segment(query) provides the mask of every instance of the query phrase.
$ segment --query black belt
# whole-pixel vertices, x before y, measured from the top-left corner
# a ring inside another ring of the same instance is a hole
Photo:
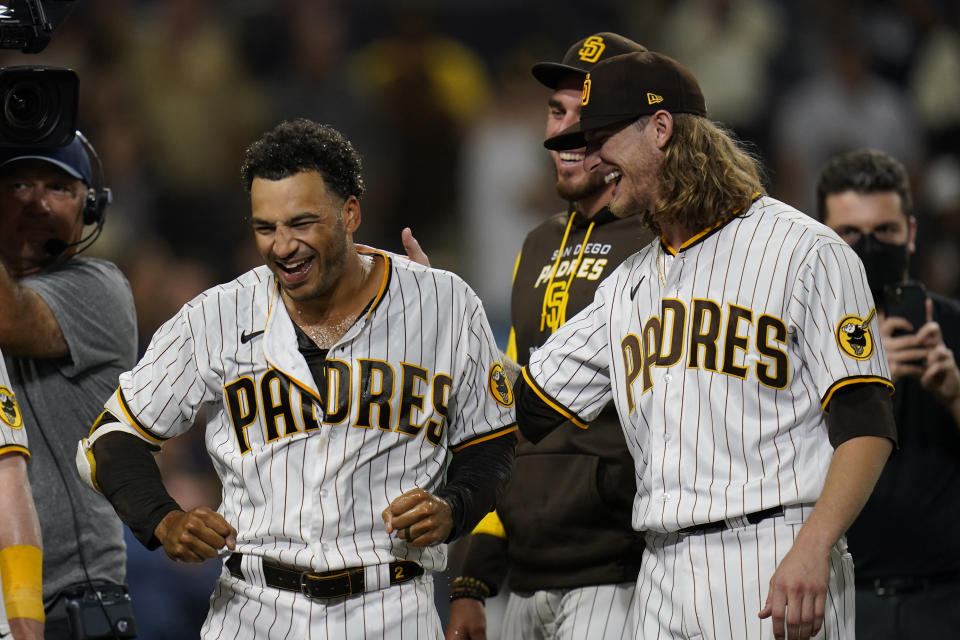
[[[702,534],[726,530],[730,526],[728,520],[721,520],[702,524],[689,526],[679,530],[678,533],[682,535],[693,535]],[[785,509],[781,506],[777,506],[742,516],[750,524],[757,524],[766,519],[783,515]],[[734,518],[730,520],[735,520],[738,518]]]
[[[922,576],[893,577],[869,579],[871,578],[855,579],[856,589],[868,589],[873,591],[875,595],[889,597],[916,592],[938,584],[954,582],[960,582],[960,571],[951,571]]]
[[[312,598],[328,599],[345,597],[365,592],[364,567],[344,569],[319,573],[283,567],[263,559],[262,568],[266,585],[274,588],[298,592]],[[422,566],[413,561],[402,560],[389,563],[389,585],[404,583],[422,575],[424,571]],[[245,580],[240,568],[242,554],[234,553],[226,560],[225,565],[234,577]]]

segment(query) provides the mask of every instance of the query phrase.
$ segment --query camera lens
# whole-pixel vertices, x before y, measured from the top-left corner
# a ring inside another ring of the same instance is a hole
[[[35,131],[44,129],[50,116],[50,99],[49,92],[39,85],[31,82],[22,82],[10,88],[3,100],[3,110],[4,118],[11,128]]]
[[[48,100],[41,87],[33,83],[20,83],[10,89],[6,95],[3,103],[4,115],[8,123],[14,128],[29,129],[41,128],[48,117],[47,104]]]
[[[75,127],[78,80],[75,73],[69,70],[49,67],[0,67],[0,147],[35,146],[59,146],[71,140]]]

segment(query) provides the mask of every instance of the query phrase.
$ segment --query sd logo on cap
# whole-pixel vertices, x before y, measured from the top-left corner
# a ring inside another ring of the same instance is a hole
[[[581,99],[582,108],[580,121],[557,135],[545,141],[544,146],[552,150],[576,149],[585,146],[585,133],[620,123],[628,123],[662,109],[672,113],[688,113],[706,117],[706,107],[702,92],[691,71],[672,58],[656,52],[646,51],[609,57],[596,64],[586,76]]]

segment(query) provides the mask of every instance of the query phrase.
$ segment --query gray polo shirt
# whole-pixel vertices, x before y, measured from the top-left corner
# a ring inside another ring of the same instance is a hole
[[[57,359],[5,358],[30,440],[31,457],[28,470],[43,537],[43,598],[47,606],[61,589],[70,584],[85,581],[80,553],[90,578],[123,582],[126,558],[121,523],[108,501],[81,482],[74,461],[78,441],[87,435],[109,395],[117,389],[119,374],[133,367],[137,352],[136,317],[131,289],[123,273],[112,263],[94,258],[74,258],[55,268],[23,279],[20,283],[38,293],[55,315],[71,354]]]

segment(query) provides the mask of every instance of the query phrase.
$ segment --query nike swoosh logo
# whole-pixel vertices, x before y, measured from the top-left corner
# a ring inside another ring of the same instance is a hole
[[[630,296],[632,302],[640,286],[644,280],[646,276],[642,275],[635,286],[631,289]]]
[[[264,333],[266,330],[260,330],[251,333],[247,333],[246,331],[241,332],[240,338],[240,342],[244,344],[248,342],[254,338]]]

